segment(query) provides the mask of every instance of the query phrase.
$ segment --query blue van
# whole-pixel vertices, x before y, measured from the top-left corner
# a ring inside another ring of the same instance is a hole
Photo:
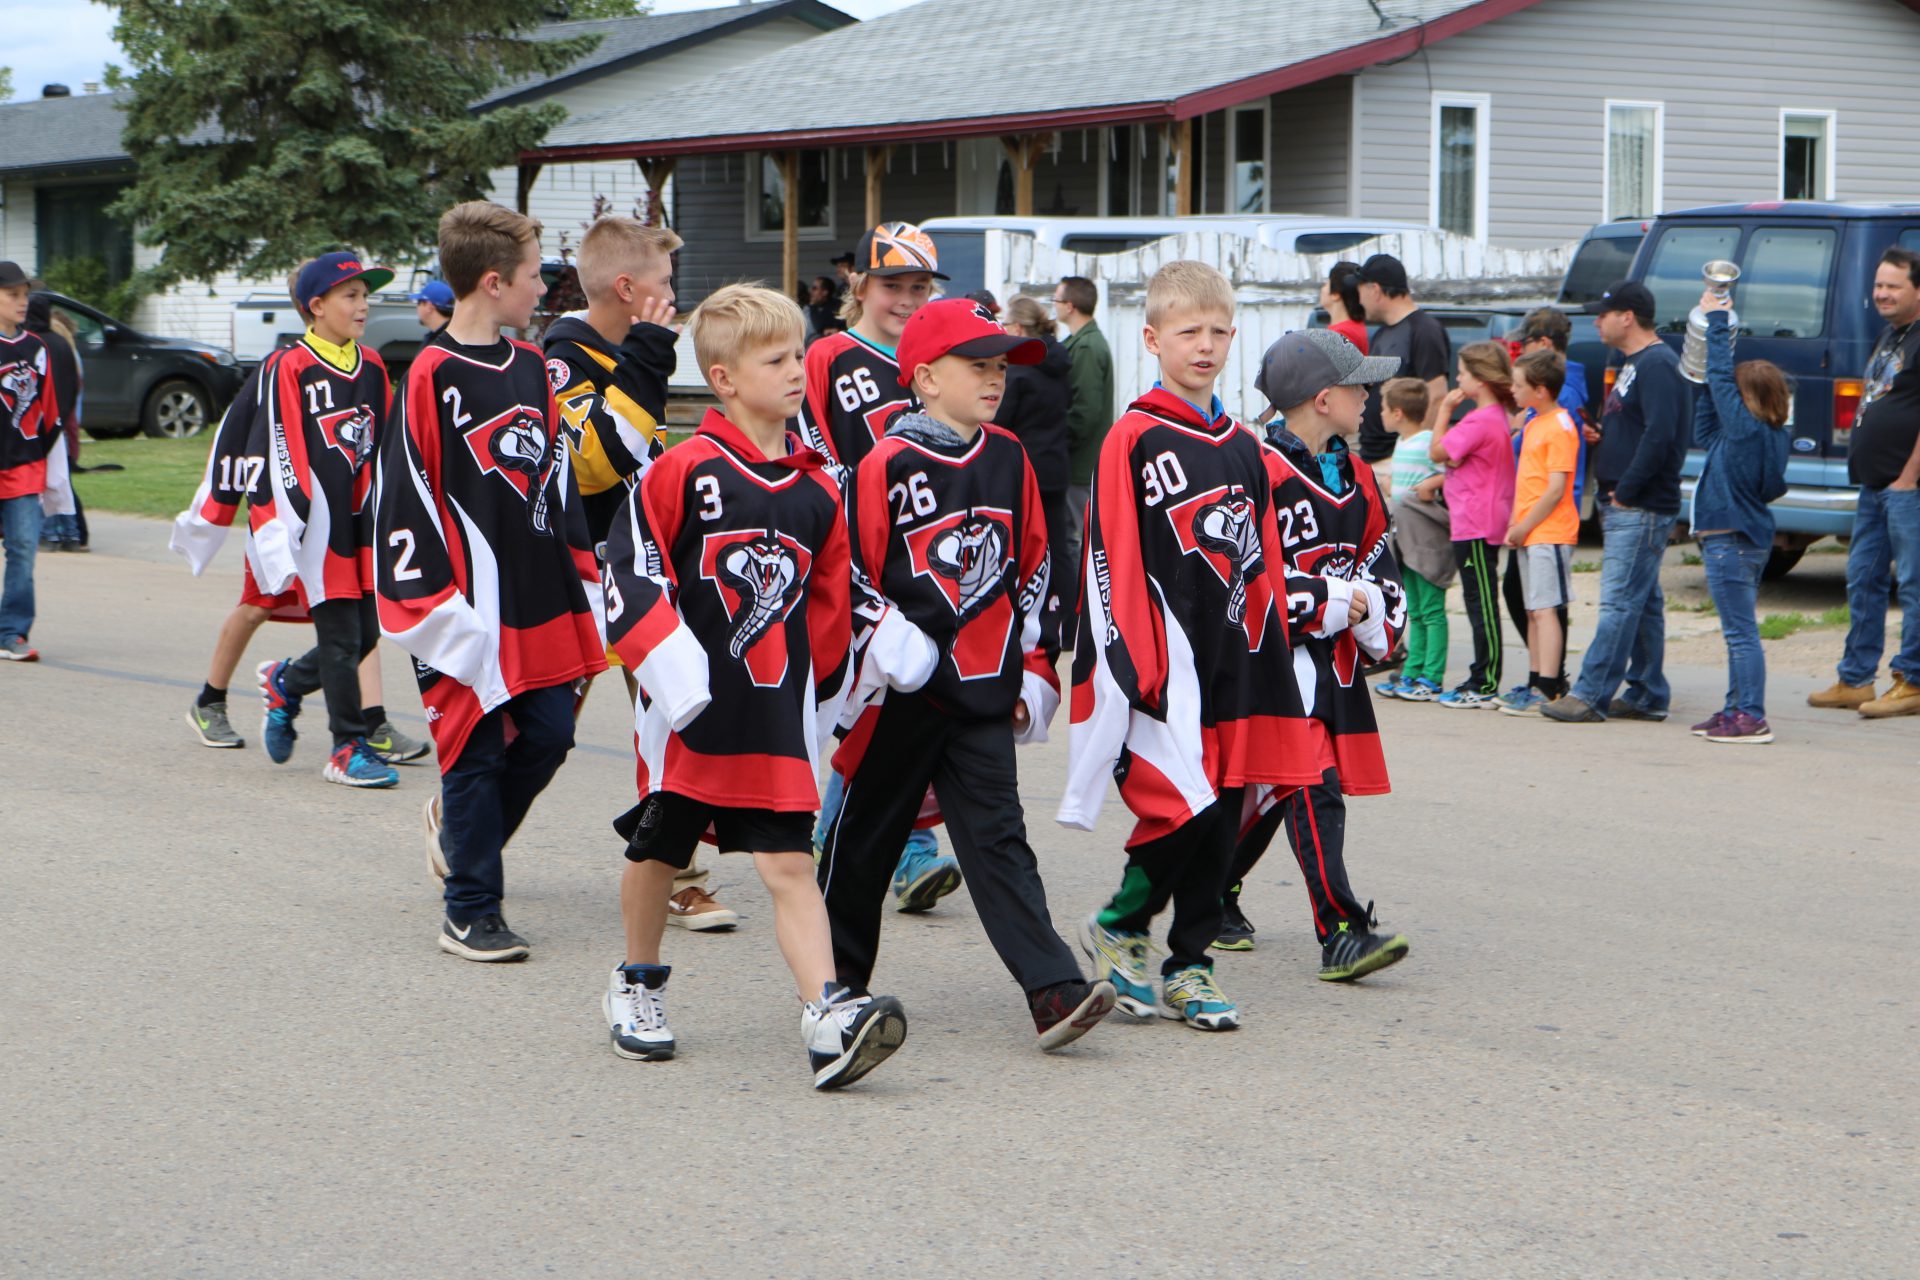
[[[1767,359],[1779,365],[1795,382],[1787,493],[1772,505],[1778,532],[1767,576],[1776,578],[1791,569],[1811,543],[1824,535],[1850,536],[1857,491],[1847,478],[1847,452],[1863,389],[1863,370],[1884,323],[1871,305],[1872,282],[1878,257],[1892,245],[1920,250],[1920,204],[1867,205],[1791,201],[1712,206],[1659,215],[1634,258],[1630,278],[1644,282],[1656,297],[1656,330],[1677,349],[1683,344],[1687,317],[1703,290],[1701,266],[1714,259],[1734,260],[1742,270],[1732,298],[1740,322],[1735,359]],[[1705,455],[1695,449],[1684,471],[1683,498],[1688,504]]]

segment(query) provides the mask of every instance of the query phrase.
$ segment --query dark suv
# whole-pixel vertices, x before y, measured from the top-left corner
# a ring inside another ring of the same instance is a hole
[[[48,294],[53,306],[75,325],[85,381],[83,425],[95,438],[118,438],[143,430],[149,436],[173,438],[193,437],[217,420],[239,389],[245,374],[229,351],[202,343],[146,335],[84,303],[54,292]]]

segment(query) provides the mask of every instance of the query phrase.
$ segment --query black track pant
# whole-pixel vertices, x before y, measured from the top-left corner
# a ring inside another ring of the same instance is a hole
[[[1098,916],[1105,928],[1134,933],[1150,931],[1153,919],[1171,900],[1174,915],[1167,936],[1169,955],[1163,966],[1163,975],[1194,965],[1212,968],[1208,949],[1217,938],[1223,921],[1223,901],[1244,799],[1243,788],[1223,789],[1218,800],[1173,833],[1132,848],[1120,890]]]
[[[889,882],[930,784],[937,799],[963,876],[988,939],[1011,974],[1026,993],[1082,977],[1075,957],[1053,928],[1036,860],[1029,845],[1017,785],[1011,720],[961,720],[945,715],[918,694],[888,692],[872,738],[855,773],[846,779],[844,803],[827,834],[818,873],[829,916],[838,979],[855,990],[867,990],[876,960]]]
[[[1500,694],[1503,643],[1496,582],[1498,553],[1494,545],[1481,538],[1452,542],[1473,643],[1474,658],[1464,687],[1488,695]]]
[[[1230,884],[1236,888],[1258,862],[1279,829],[1285,829],[1307,886],[1316,935],[1322,942],[1345,921],[1353,932],[1367,928],[1368,913],[1350,889],[1344,859],[1346,808],[1337,773],[1329,768],[1318,785],[1297,790],[1267,811],[1243,837],[1234,853]]]
[[[289,692],[303,696],[324,688],[330,729],[336,747],[368,734],[374,726],[365,725],[359,682],[359,665],[374,648],[380,635],[373,595],[358,598],[324,601],[310,610],[318,642],[311,650],[291,661],[282,681]]]
[[[1502,579],[1502,595],[1508,614],[1524,642],[1529,638],[1529,614],[1524,603],[1524,594],[1519,565],[1523,549],[1509,549]],[[1554,680],[1563,693],[1567,687],[1566,646],[1563,642],[1559,670],[1555,673],[1536,673],[1544,679]],[[1557,610],[1564,638],[1568,633],[1569,617],[1567,606],[1562,605]]]

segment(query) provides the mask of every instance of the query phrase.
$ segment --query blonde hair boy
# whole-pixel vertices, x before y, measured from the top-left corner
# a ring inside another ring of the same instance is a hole
[[[1162,265],[1149,280],[1146,298],[1146,322],[1149,327],[1159,327],[1175,311],[1211,311],[1223,313],[1230,322],[1235,312],[1235,297],[1231,283],[1219,271],[1207,264],[1191,260],[1179,260]]]
[[[688,322],[702,375],[718,394],[722,389],[714,371],[738,364],[751,352],[783,342],[804,343],[805,323],[798,305],[784,294],[759,286],[734,283],[717,290],[697,307]]]
[[[669,228],[652,226],[625,217],[605,217],[594,222],[585,233],[575,259],[581,289],[590,301],[611,298],[616,292],[616,283],[621,276],[654,276],[662,265],[667,266],[666,274],[671,277],[670,264],[663,264],[657,259],[667,259],[685,243],[680,236]]]

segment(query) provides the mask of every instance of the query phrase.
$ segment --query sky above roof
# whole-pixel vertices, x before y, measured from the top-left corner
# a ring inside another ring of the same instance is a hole
[[[103,80],[107,63],[125,64],[125,58],[111,36],[116,12],[91,0],[0,0],[8,40],[0,53],[0,64],[12,68],[15,101],[37,98],[44,83],[64,83],[77,95],[86,83]],[[835,7],[863,21],[902,8],[917,0],[826,0]],[[728,0],[654,0],[652,12],[663,13],[718,7]]]

